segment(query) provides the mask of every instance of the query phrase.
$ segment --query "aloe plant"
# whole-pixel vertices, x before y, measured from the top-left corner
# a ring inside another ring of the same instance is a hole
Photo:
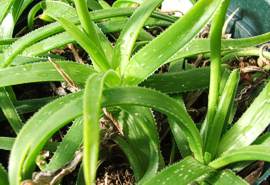
[[[269,141],[269,134],[265,134],[264,139],[259,138],[270,124],[270,81],[266,79],[265,86],[243,115],[234,123],[230,124],[230,118],[233,113],[234,104],[241,73],[236,69],[232,71],[221,63],[235,56],[249,55],[245,51],[253,47],[253,55],[261,55],[261,50],[254,47],[270,41],[270,33],[244,39],[222,39],[222,29],[229,0],[201,0],[195,3],[193,8],[182,17],[178,18],[161,13],[158,8],[163,0],[131,1],[119,0],[111,7],[104,2],[80,0],[68,1],[47,0],[35,5],[27,16],[31,28],[36,14],[42,9],[42,14],[38,16],[49,23],[18,38],[12,38],[14,27],[24,10],[33,1],[3,1],[0,8],[4,12],[0,14],[1,29],[6,31],[1,33],[0,105],[3,113],[0,118],[6,119],[15,133],[17,138],[0,137],[0,149],[10,150],[8,172],[0,165],[0,184],[18,185],[26,181],[38,184],[60,184],[66,169],[74,170],[83,153],[81,169],[76,183],[89,185],[95,183],[97,170],[101,162],[103,131],[100,127],[100,121],[108,111],[117,129],[117,133],[111,133],[111,138],[120,148],[128,159],[137,184],[188,184],[193,182],[211,184],[223,184],[229,182],[236,184],[248,184],[227,166],[235,162],[263,160],[270,162]],[[11,86],[35,82],[67,82],[75,91],[62,97],[25,100],[17,100]],[[167,167],[161,151],[160,140],[155,117],[153,111],[159,112],[167,116],[171,133],[183,159]],[[195,123],[182,100],[184,93],[197,90],[202,91],[209,88],[209,93],[207,114],[201,126]],[[82,64],[47,54],[54,49],[62,47],[70,43],[77,43],[89,56],[88,64]],[[154,74],[160,67],[173,64],[185,58],[191,58],[201,53],[207,58],[210,54],[210,67],[195,68],[184,70],[178,69],[164,73]],[[54,152],[50,162],[44,166],[37,165],[37,158],[43,149]],[[60,143],[52,143],[50,139],[60,130],[71,123],[71,125]],[[153,37],[144,27],[159,26],[168,27],[160,35]],[[201,39],[196,37],[208,23],[211,23],[210,39]],[[20,116],[30,112],[35,112],[33,116],[25,122]],[[6,28],[4,23],[12,14],[12,25]],[[37,166],[43,179],[32,175]],[[119,38],[107,39],[108,35],[112,36],[114,32],[119,32]],[[57,148],[52,147],[56,144]]]

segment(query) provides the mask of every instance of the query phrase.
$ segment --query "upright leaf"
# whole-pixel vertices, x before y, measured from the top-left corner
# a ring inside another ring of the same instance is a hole
[[[101,110],[102,97],[103,89],[105,85],[105,81],[107,77],[113,71],[109,71],[104,74],[94,74],[89,77],[86,84],[83,101],[83,121],[84,119],[83,128],[83,137],[84,155],[83,162],[84,176],[86,184],[89,185],[93,184],[95,182],[96,172],[98,157],[99,149],[100,127],[99,122]]]
[[[269,124],[270,106],[270,81],[263,90],[250,106],[247,110],[233,126],[230,130],[228,130],[222,138],[219,145],[218,153],[219,155],[225,152],[247,146],[254,142],[259,135],[266,129]]]
[[[83,125],[83,121],[81,117],[75,120],[72,125],[69,129],[67,133],[64,137],[60,144],[58,145],[57,149],[54,153],[48,164],[46,165],[45,170],[46,171],[50,171],[57,170],[61,168],[66,164],[73,159],[75,154],[79,149],[80,145],[82,144],[83,138],[82,129]]]
[[[110,67],[110,65],[103,52],[101,48],[97,47],[96,49],[96,45],[94,40],[93,37],[90,37],[85,33],[75,26],[72,22],[60,17],[55,17],[55,18],[64,28],[86,51],[90,56],[94,65],[98,67],[97,70],[100,71],[105,71],[109,69]]]
[[[201,132],[204,140],[204,144],[206,147],[206,154],[206,158],[213,157],[214,154],[212,152],[207,143],[209,138],[211,140],[213,139],[212,135],[209,134],[209,132],[212,132],[212,124],[216,111],[218,105],[219,97],[219,87],[221,79],[221,38],[223,25],[225,21],[226,12],[230,2],[230,0],[224,0],[215,15],[211,25],[210,36],[211,59],[210,68],[210,80],[208,100],[208,107],[206,119],[203,124]],[[211,159],[205,159],[209,161]],[[216,148],[216,146],[213,147]]]
[[[113,67],[117,68],[120,64],[120,72],[123,73],[127,64],[128,64],[135,42],[144,24],[151,14],[155,9],[162,1],[163,0],[148,0],[143,2],[140,6],[134,13],[131,18],[130,18],[121,32],[115,46],[113,58]]]
[[[22,127],[23,125],[22,121],[16,110],[14,105],[13,104],[12,100],[10,98],[9,94],[6,90],[5,88],[0,88],[0,106],[5,116],[9,122],[11,126],[15,132],[16,133],[18,133]]]
[[[156,127],[155,121],[152,114],[151,110],[149,108],[134,106],[121,106],[122,110],[123,110],[120,115],[118,121],[123,126],[123,130],[124,134],[123,139],[127,141],[121,146],[122,142],[117,139],[118,143],[125,153],[131,164],[136,179],[140,180],[141,178],[146,179],[154,176],[158,169],[160,157],[160,153],[158,133]],[[136,160],[138,162],[132,162]],[[131,149],[132,153],[129,151]],[[125,149],[128,147],[129,149]]]
[[[215,157],[219,142],[222,135],[222,132],[227,125],[226,124],[226,119],[230,114],[232,105],[233,105],[239,79],[240,78],[239,71],[236,70],[231,73],[227,81],[224,89],[221,95],[213,120],[209,125],[208,130],[205,141],[205,151],[210,153],[213,159]]]
[[[180,19],[171,26],[165,31],[143,48],[132,57],[130,62],[125,71],[124,76],[124,84],[131,85],[135,85],[141,82],[149,76],[162,65],[180,49],[182,48],[193,39],[196,35],[205,25],[211,19],[213,14],[223,1],[223,0],[210,1],[208,0],[201,0],[186,14]]]
[[[1,163],[0,164],[0,184],[3,185],[9,185],[7,172],[6,171],[4,167],[3,167]]]

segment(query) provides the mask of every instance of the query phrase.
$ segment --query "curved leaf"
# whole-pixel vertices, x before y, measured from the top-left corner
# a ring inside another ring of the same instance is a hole
[[[11,150],[13,144],[15,140],[15,138],[5,137],[0,137],[0,149],[3,150]]]
[[[23,125],[22,121],[20,117],[17,112],[8,92],[7,92],[6,88],[0,88],[0,106],[2,110],[2,111],[6,118],[9,122],[12,128],[15,132],[17,134]]]
[[[147,45],[139,51],[132,57],[130,62],[125,71],[124,76],[124,83],[128,85],[135,85],[141,82],[149,76],[162,65],[165,64],[168,59],[173,56],[175,52],[182,48],[193,39],[196,35],[211,18],[216,9],[218,8],[223,0],[210,1],[208,0],[201,0],[185,15]]]
[[[56,81],[64,81],[63,77],[62,77],[52,64],[48,62],[41,62],[43,63],[28,64],[12,67],[1,69],[0,70],[0,87],[10,86],[15,85],[29,83],[37,82]],[[84,84],[86,80],[89,75],[94,73],[94,71],[92,67],[88,65],[84,65],[72,62],[64,61],[56,61],[61,67],[70,77],[75,83],[80,84]]]
[[[9,180],[12,185],[19,185],[20,181],[29,176],[33,170],[35,158],[50,137],[59,129],[82,114],[82,92],[77,92],[58,99],[40,109],[24,126],[17,137],[12,149],[10,157],[9,170]],[[178,125],[183,131],[196,158],[202,161],[202,142],[198,130],[190,117],[182,106],[173,99],[161,93],[152,90],[141,88],[137,88],[114,88],[103,91],[103,106],[135,105],[151,107],[166,114],[176,120]],[[28,134],[31,131],[32,135]]]
[[[233,150],[229,152],[227,152],[220,156],[220,157],[209,163],[209,166],[214,168],[217,169],[221,168],[228,165],[229,164],[242,161],[251,161],[260,160],[270,162],[270,149],[268,146],[264,145],[250,145],[252,146],[247,146],[239,149]]]
[[[231,111],[232,104],[233,104],[238,84],[240,77],[239,71],[235,69],[230,75],[222,92],[220,97],[219,98],[219,102],[213,118],[213,120],[209,125],[208,132],[206,136],[205,145],[205,151],[209,152],[212,156],[213,158],[215,157],[219,142],[222,135],[222,131],[226,128],[226,119],[229,115]]]
[[[79,93],[71,94],[64,97],[56,100],[48,104],[42,108],[32,117],[27,121],[25,125],[21,130],[16,139],[11,151],[9,165],[9,178],[10,184],[15,185],[19,185],[22,180],[26,177],[31,176],[32,171],[34,168],[34,162],[36,157],[49,138],[58,130],[71,121],[82,114],[82,101],[81,97],[82,93],[80,91]]]
[[[177,72],[173,72],[161,74],[155,74],[151,76],[139,85],[155,89],[165,93],[178,93],[197,90],[204,89],[208,88],[209,84],[210,70],[210,68],[206,67],[202,68],[196,68],[194,69]]]
[[[185,185],[190,184],[195,181],[199,178],[204,176],[213,171],[213,169],[207,166],[206,166],[199,162],[195,160],[191,157],[187,157],[179,162],[168,167],[163,170],[153,178],[147,181],[146,183],[141,183],[144,185],[155,185],[160,184],[181,185]]]
[[[176,121],[176,122],[186,135],[189,145],[196,159],[202,161],[202,153],[201,146],[202,142],[197,128],[183,106],[183,105],[166,95],[150,89],[131,87],[127,88],[114,88],[104,92],[104,106],[111,106],[131,104],[136,105],[144,106],[153,108],[169,116]]]
[[[205,181],[210,184],[213,185],[218,185],[231,184],[244,185],[248,185],[248,183],[243,179],[235,174],[234,173],[233,171],[229,170],[222,170],[224,171],[217,172],[210,175]]]
[[[240,48],[245,48],[262,44],[268,42],[270,39],[270,32],[264,34],[253,37],[237,39],[222,39],[221,46],[221,50],[224,51],[234,51],[239,49]],[[211,52],[210,51],[210,44],[209,39],[194,39],[182,49],[181,49],[174,55],[170,58],[168,62],[169,62],[190,56],[207,53]]]
[[[118,137],[116,139],[117,143],[118,143],[125,153],[130,162],[136,179],[139,180],[142,178],[147,179],[153,176],[157,172],[159,164],[160,156],[159,139],[155,121],[152,113],[149,108],[133,106],[121,106],[122,111],[119,117],[118,122],[122,125],[124,134],[123,139]],[[121,141],[124,139],[126,141]]]
[[[70,161],[74,158],[75,153],[79,148],[82,143],[83,138],[82,135],[82,131],[83,122],[82,118],[77,118],[69,129],[67,133],[64,137],[60,144],[58,145],[57,149],[54,153],[53,156],[48,163],[43,171],[52,171],[57,170],[61,168]]]
[[[101,112],[101,108],[102,94],[105,83],[106,78],[109,73],[103,74],[94,74],[89,77],[86,83],[83,100],[83,121],[84,119],[83,128],[83,147],[84,145],[83,161],[84,177],[86,185],[92,185],[95,181],[96,171],[98,159],[99,146],[100,130],[99,121]]]
[[[233,126],[230,130],[228,130],[222,138],[220,142],[218,151],[219,155],[225,152],[247,146],[254,142],[259,135],[266,129],[269,124],[270,106],[270,81],[263,90],[250,106],[247,110],[241,117]]]
[[[144,24],[148,18],[151,14],[162,1],[163,0],[147,0],[149,1],[144,1],[134,13],[128,21],[121,32],[119,37],[115,45],[113,57],[113,67],[116,68],[120,65],[120,73],[123,73],[127,64],[128,64],[135,42]]]
[[[4,167],[3,167],[1,163],[0,164],[0,184],[3,185],[9,185],[7,172],[6,171]]]
[[[213,126],[213,120],[215,116],[219,101],[219,97],[220,93],[219,91],[220,87],[221,76],[221,42],[222,30],[224,22],[225,22],[226,12],[230,2],[230,0],[224,0],[214,16],[211,26],[210,33],[210,61],[211,59],[210,68],[210,79],[208,99],[207,114],[204,122],[201,129],[201,133],[203,138],[205,149],[205,159],[207,162],[211,160],[217,147],[217,142],[213,147],[207,142],[212,141],[214,136],[213,133],[215,133],[214,129],[216,125]]]

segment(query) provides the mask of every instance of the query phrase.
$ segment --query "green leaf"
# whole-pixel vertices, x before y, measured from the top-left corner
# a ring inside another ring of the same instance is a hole
[[[74,119],[82,114],[82,100],[81,98],[82,94],[80,91],[79,93],[71,94],[64,97],[56,100],[48,104],[42,108],[32,117],[27,121],[25,125],[21,130],[16,139],[10,154],[9,169],[9,178],[10,184],[15,185],[19,185],[22,180],[27,177],[31,177],[35,162],[36,157],[39,153],[43,146],[47,143],[48,139],[52,137],[54,133]]]
[[[217,172],[210,175],[211,176],[207,178],[206,181],[207,182],[210,184],[215,185],[234,184],[241,185],[248,185],[248,183],[243,179],[235,174],[234,173],[233,171],[229,170],[222,170],[224,171]]]
[[[192,40],[196,35],[211,18],[213,14],[223,1],[224,0],[211,1],[205,0],[201,0],[186,14],[155,39],[139,51],[132,57],[130,62],[125,71],[124,76],[124,84],[131,85],[135,85],[141,82],[149,76],[162,65],[165,64],[168,59],[173,56],[175,52],[182,48]]]
[[[57,48],[65,46],[67,44],[76,42],[75,41],[75,39],[71,37],[70,36],[67,32],[63,32],[49,37],[38,42],[25,49],[23,53],[20,55],[25,56],[37,56],[42,54],[46,54],[47,52]],[[115,19],[105,21],[98,23],[97,24],[100,29],[104,32],[103,36],[100,38],[104,38],[104,33],[109,33],[121,31],[127,20],[126,18],[123,18],[123,20],[113,20]],[[155,21],[155,19],[151,19],[145,23],[145,26],[166,26],[167,24],[166,22],[162,21]],[[108,43],[107,41],[105,42],[101,42],[102,45],[104,50],[106,49],[105,53],[108,58],[111,59],[113,51],[112,52],[112,47],[110,44],[108,47]],[[5,42],[4,39],[3,42]],[[9,43],[8,40],[7,43]]]
[[[16,110],[14,105],[13,104],[12,100],[10,98],[9,94],[5,88],[0,88],[0,106],[3,112],[3,113],[14,131],[16,132],[14,133],[18,133],[23,125],[22,121]]]
[[[13,144],[15,140],[15,138],[5,137],[0,137],[0,149],[3,150],[11,150]]]
[[[9,180],[12,185],[19,185],[20,181],[27,177],[31,176],[34,166],[36,157],[51,136],[61,128],[82,114],[82,92],[77,92],[58,99],[40,109],[31,119],[29,119],[18,135],[14,144],[10,155],[9,170]],[[155,109],[175,119],[185,134],[189,143],[191,149],[195,157],[200,160],[203,161],[202,152],[202,143],[199,132],[192,120],[185,110],[184,107],[173,99],[166,95],[152,90],[141,88],[131,87],[129,88],[113,88],[106,90],[104,90],[102,107],[107,107],[129,105],[136,105],[154,108]],[[30,135],[27,133],[33,133]]]
[[[173,119],[168,118],[168,120],[172,134],[173,134],[174,140],[180,153],[183,158],[188,156],[191,155],[191,151],[190,151],[188,143],[184,133],[181,129],[175,122]]]
[[[0,184],[3,185],[9,185],[7,172],[6,171],[4,167],[3,167],[1,163],[0,164]]]
[[[231,108],[234,102],[235,95],[237,90],[238,83],[240,78],[240,75],[238,70],[234,70],[230,75],[227,81],[222,93],[216,110],[215,109],[215,114],[212,122],[209,123],[207,133],[206,131],[205,147],[205,151],[210,153],[211,154],[213,159],[215,157],[219,142],[222,135],[222,132],[227,125],[226,124],[226,119],[229,115],[231,111]]]
[[[82,144],[83,140],[82,132],[83,122],[82,118],[77,118],[69,129],[67,133],[64,137],[62,141],[58,146],[56,151],[54,152],[53,156],[48,163],[45,168],[44,171],[52,171],[57,170],[61,168],[66,164],[73,159],[75,154],[79,149],[80,145]]]
[[[33,6],[29,12],[27,16],[27,23],[28,29],[32,29],[34,25],[35,17],[36,19],[36,14],[41,10],[44,3],[44,1],[42,1],[38,3]]]
[[[1,82],[0,87],[10,86],[15,85],[29,83],[37,82],[56,81],[64,81],[63,77],[62,77],[52,64],[48,62],[41,62],[43,63],[27,64],[19,66],[0,69],[0,80]],[[94,73],[94,71],[92,67],[88,65],[84,65],[72,62],[64,61],[56,61],[60,66],[69,76],[76,84],[84,84],[86,80],[89,75]]]
[[[126,105],[128,104],[139,105],[153,108],[165,114],[175,120],[176,122],[183,131],[189,143],[189,145],[196,159],[202,161],[202,152],[201,148],[202,142],[200,137],[199,132],[195,125],[193,121],[188,114],[183,106],[183,105],[166,95],[153,90],[142,88],[135,88],[137,87],[131,88],[117,88],[111,89],[107,91],[104,91],[104,96],[105,106],[107,106],[106,102],[109,102],[108,106],[119,105]]]
[[[94,45],[96,49],[98,49],[105,58],[109,64],[111,58],[112,52],[112,48],[111,44],[103,33],[95,24],[88,11],[86,0],[76,0],[74,1],[76,8],[76,10],[72,7],[66,4],[60,2],[56,3],[50,1],[46,2],[47,8],[47,9],[51,9],[52,3],[54,3],[53,7],[60,5],[62,6],[58,6],[58,10],[59,11],[48,11],[50,12],[48,15],[54,18],[62,18],[67,20],[71,20],[75,18],[78,14],[78,17],[81,23],[82,29],[83,27],[83,33],[88,36],[87,37],[91,38],[90,41],[94,43],[91,44]],[[63,8],[63,6],[67,9],[68,13],[62,12],[62,14],[59,14]],[[76,37],[73,38],[78,41]],[[77,10],[77,14],[76,13]]]
[[[193,69],[177,72],[173,72],[161,74],[155,74],[151,76],[145,81],[141,84],[139,85],[151,88],[167,93],[171,94],[172,93],[178,93],[197,90],[204,89],[208,88],[209,84],[210,70],[210,68],[206,67],[202,68],[199,68]]]
[[[266,129],[269,124],[270,106],[270,81],[263,90],[250,106],[247,110],[233,126],[230,130],[225,133],[220,142],[218,152],[219,155],[225,152],[247,146],[254,142],[259,135]]]
[[[239,49],[240,48],[245,48],[249,47],[254,46],[268,42],[270,39],[270,32],[264,34],[253,37],[238,39],[222,39],[221,45],[221,49],[223,52],[226,51],[234,51]],[[173,56],[169,59],[169,62],[190,56],[196,55],[199,54],[209,53],[210,51],[210,43],[209,39],[194,39],[182,49],[180,50]]]
[[[101,47],[99,41],[98,36],[95,29],[94,23],[91,18],[88,12],[87,1],[88,0],[74,0],[75,5],[77,13],[78,16],[81,23],[81,25],[86,34],[90,37],[93,37],[94,44],[101,49]]]
[[[158,134],[155,121],[153,117],[152,113],[149,108],[134,106],[121,106],[122,111],[120,114],[118,121],[123,127],[124,134],[123,139],[127,141],[120,140],[120,142],[118,142],[125,153],[130,162],[132,166],[133,171],[137,181],[142,178],[147,179],[153,176],[157,172],[159,164],[160,154],[159,141]],[[132,149],[126,149],[127,147]],[[136,160],[138,162],[132,162]],[[120,144],[123,143],[123,146]]]
[[[83,161],[84,177],[87,185],[93,184],[95,181],[97,164],[98,160],[99,147],[100,129],[99,121],[101,112],[102,95],[105,84],[106,79],[112,71],[109,71],[104,74],[94,74],[89,77],[86,83],[83,100],[83,121],[84,119],[83,128],[83,142],[84,150],[83,157],[84,155]]]
[[[260,160],[270,162],[270,149],[268,146],[262,145],[250,145],[252,146],[248,146],[238,149],[232,150],[221,155],[220,157],[209,163],[209,166],[214,168],[217,169],[221,168],[228,165],[232,163],[243,161],[249,161]]]
[[[25,49],[35,43],[50,36],[58,33],[64,31],[60,24],[56,23],[52,23],[52,24],[47,25],[37,29],[23,36],[15,42],[8,48],[4,50],[4,62],[1,63],[1,66],[5,67],[11,64],[17,55],[18,55]],[[122,16],[129,15],[134,11],[131,9],[115,9],[117,10],[112,10],[109,12],[102,10],[96,12],[92,12],[92,13],[91,17],[96,21],[110,17],[117,16]],[[53,9],[53,10],[62,14],[63,12],[56,9]],[[75,20],[74,23],[78,24],[80,20]],[[57,1],[53,1],[54,4]],[[70,11],[65,12],[66,13]]]
[[[120,66],[120,73],[122,74],[125,70],[125,68],[129,61],[136,40],[147,19],[149,18],[151,14],[157,7],[162,1],[163,0],[147,0],[149,1],[144,1],[140,6],[134,13],[128,21],[121,32],[119,37],[115,45],[113,57],[113,67],[116,68]]]
[[[2,22],[9,10],[15,1],[16,0],[0,0],[0,5],[1,3],[0,10],[0,22]]]
[[[211,142],[213,138],[214,128],[213,123],[217,107],[218,109],[219,97],[220,93],[219,91],[220,87],[221,75],[221,41],[222,31],[223,25],[225,21],[226,12],[230,2],[230,0],[224,0],[214,16],[211,26],[210,35],[210,48],[211,52],[210,61],[211,59],[210,68],[210,79],[208,99],[208,105],[207,114],[202,126],[201,133],[204,141],[205,149],[205,155],[209,155],[210,159],[205,159],[207,163],[211,158],[213,158],[215,154],[214,153],[217,147],[215,142],[213,147],[210,146],[209,139]],[[220,124],[221,129],[218,130],[218,134],[219,136],[224,124]],[[209,157],[204,156],[207,158]]]
[[[83,47],[90,56],[91,59],[94,65],[98,67],[98,71],[105,71],[109,69],[110,67],[110,65],[107,60],[101,48],[96,48],[95,42],[93,38],[88,36],[88,35],[75,26],[72,22],[60,17],[52,17],[55,19],[59,22],[70,35],[71,36]]]
[[[168,167],[163,170],[153,178],[148,181],[142,184],[145,185],[154,185],[161,184],[180,185],[185,185],[190,184],[195,181],[199,178],[204,176],[214,170],[207,166],[206,166],[192,158],[193,157],[187,157],[179,162]]]

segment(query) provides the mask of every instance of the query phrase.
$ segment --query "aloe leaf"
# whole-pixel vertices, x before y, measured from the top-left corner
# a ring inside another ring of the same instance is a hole
[[[221,168],[228,165],[229,164],[242,161],[251,161],[260,160],[270,162],[270,148],[264,145],[250,145],[252,146],[248,146],[238,149],[232,150],[221,155],[220,157],[209,163],[209,166],[214,168],[217,169]]]
[[[209,146],[207,142],[209,142],[209,138],[211,140],[214,138],[209,133],[213,134],[212,127],[214,117],[216,113],[216,110],[218,106],[219,97],[220,93],[219,93],[221,77],[221,41],[222,31],[223,25],[225,21],[226,12],[230,2],[230,0],[224,0],[214,16],[211,26],[210,35],[210,43],[211,55],[210,60],[211,58],[210,69],[210,82],[209,86],[208,105],[206,119],[203,124],[202,127],[201,133],[203,138],[206,149],[205,153],[205,157],[210,159],[206,159],[204,160],[209,161],[213,155],[215,155],[211,152],[215,151],[216,146],[217,142],[213,147],[213,150]]]
[[[95,182],[96,171],[98,159],[99,147],[100,129],[99,122],[101,111],[102,96],[104,85],[105,87],[105,81],[112,71],[109,71],[104,74],[94,74],[89,77],[86,83],[83,100],[83,141],[84,151],[83,156],[84,154],[83,162],[84,176],[86,184],[89,185]]]
[[[11,150],[12,146],[14,142],[15,138],[5,137],[0,137],[0,149],[3,150]]]
[[[218,153],[219,155],[225,152],[247,146],[254,142],[259,135],[266,129],[269,124],[270,106],[270,82],[268,82],[266,86],[263,90],[250,106],[247,110],[233,126],[230,130],[228,130],[222,138],[219,145]]]
[[[94,24],[88,12],[87,1],[88,0],[74,0],[75,5],[77,13],[78,16],[81,23],[81,25],[83,29],[87,34],[89,36],[93,37],[94,43],[95,43],[97,47],[101,48],[99,41],[98,36],[96,32]]]
[[[77,92],[58,99],[48,104],[42,108],[30,119],[27,122],[18,135],[12,149],[10,157],[9,168],[9,179],[11,184],[17,185],[26,177],[30,176],[34,166],[35,158],[51,136],[58,130],[74,119],[82,114],[82,92]],[[203,160],[202,153],[202,143],[199,132],[192,120],[182,106],[173,99],[164,94],[148,89],[132,87],[128,88],[111,88],[107,90],[104,90],[102,107],[107,107],[129,105],[136,105],[150,107],[162,112],[176,120],[180,127],[184,132],[194,156],[201,161]],[[26,134],[30,132],[34,134]]]
[[[58,145],[57,149],[54,153],[48,164],[46,166],[44,170],[45,171],[52,171],[57,170],[61,168],[70,161],[74,158],[75,153],[79,148],[82,143],[83,138],[82,135],[82,130],[83,122],[82,118],[77,118],[69,129],[67,133],[64,137],[60,144]]]
[[[215,157],[218,146],[222,133],[222,132],[226,126],[226,119],[229,115],[231,111],[232,104],[233,104],[237,88],[238,83],[240,78],[239,71],[235,69],[230,75],[227,81],[220,98],[219,101],[213,120],[210,124],[209,122],[209,127],[206,134],[205,145],[205,151],[210,153],[211,155],[212,153],[212,157]]]
[[[129,163],[130,164],[132,169],[134,173],[134,175],[136,179],[140,179],[140,177],[142,177],[144,173],[143,166],[141,164],[141,160],[140,162],[139,157],[133,147],[131,147],[127,141],[123,137],[117,136],[114,138],[114,142],[118,145],[119,145],[122,151],[124,152],[128,159]]]
[[[143,88],[139,88],[133,87],[135,88],[117,88],[111,89],[107,91],[104,91],[104,96],[105,104],[106,106],[106,102],[110,102],[110,106],[115,105],[121,105],[131,104],[144,106],[153,108],[164,113],[168,116],[175,120],[176,122],[183,131],[189,143],[189,145],[196,159],[202,161],[202,155],[201,146],[202,142],[197,129],[194,123],[186,111],[182,104],[179,103],[166,95],[153,90]]]
[[[0,69],[0,80],[1,82],[0,87],[2,87],[20,84],[31,83],[35,82],[58,81],[64,81],[63,77],[62,77],[52,64],[48,62],[41,62],[43,63],[27,64],[19,66]],[[65,61],[61,61],[57,62],[61,67],[70,77],[70,78],[74,80],[75,83],[80,84],[84,84],[86,80],[89,75],[94,73],[94,69],[90,66],[88,65],[84,65],[72,62]]]
[[[23,125],[22,121],[16,110],[14,105],[13,104],[12,100],[11,100],[9,95],[5,88],[0,88],[0,106],[3,112],[3,113],[9,122],[12,128],[15,132],[16,133],[18,133]]]
[[[184,133],[177,123],[172,119],[169,116],[168,118],[168,122],[172,133],[174,138],[174,140],[177,146],[179,151],[180,151],[181,157],[184,158],[188,156],[192,155],[192,151],[191,153],[188,143],[187,138],[186,138]],[[176,97],[174,97],[175,99],[176,100],[185,107],[185,105],[183,99],[180,94],[180,96]]]
[[[59,14],[59,10],[63,9],[62,8],[62,6],[58,11],[58,12],[52,11],[51,10],[49,16],[53,17],[54,18],[63,18],[67,20],[72,19],[77,15],[78,15],[79,20],[80,20],[83,31],[87,36],[91,38],[92,45],[94,45],[96,49],[100,50],[100,51],[108,61],[106,62],[110,63],[109,62],[110,57],[106,57],[112,55],[112,48],[111,44],[106,37],[102,32],[95,24],[92,19],[91,16],[88,11],[86,0],[75,0],[74,2],[76,7],[76,11],[73,7],[69,7],[68,5],[65,5],[65,8],[69,10],[68,14],[64,13],[63,15]],[[47,1],[47,8],[50,8],[50,3],[49,5]],[[74,39],[78,41],[76,38]],[[77,14],[76,13],[77,10]]]
[[[261,136],[257,138],[255,142],[251,144],[257,145],[259,144],[262,145],[270,145],[270,132],[267,132],[261,135]]]
[[[121,32],[114,49],[113,62],[113,67],[116,68],[120,65],[120,73],[123,73],[127,64],[128,64],[135,42],[144,24],[148,18],[151,14],[162,1],[163,0],[147,0],[149,1],[144,1],[140,6],[134,13],[128,21]]]
[[[177,72],[173,72],[161,74],[155,74],[151,76],[141,84],[140,85],[155,89],[161,91],[165,93],[178,93],[197,90],[204,89],[208,88],[209,84],[210,70],[210,68],[206,67],[202,68],[199,68],[188,70]]]
[[[34,99],[22,100],[14,102],[15,107],[19,114],[30,113],[35,111],[39,109],[40,108],[53,100],[54,100],[58,97],[46,97],[44,98]]]
[[[245,48],[249,47],[254,46],[268,42],[270,39],[270,32],[264,34],[252,37],[247,38],[235,39],[222,39],[221,44],[221,50],[224,51],[234,51],[239,49],[240,48]],[[210,44],[209,39],[194,39],[182,49],[181,49],[174,55],[169,59],[169,62],[181,59],[187,57],[200,54],[209,53],[210,51]]]
[[[216,9],[217,9],[224,0],[211,1],[205,0],[201,0],[186,14],[180,19],[172,25],[165,31],[143,48],[139,51],[132,57],[130,62],[125,71],[124,76],[124,84],[131,85],[135,85],[141,82],[149,76],[162,65],[180,49],[190,42],[195,36],[202,28],[211,18]]]
[[[9,185],[8,179],[8,175],[5,169],[0,162],[0,184],[7,185]]]
[[[95,47],[95,43],[92,37],[90,37],[78,28],[71,22],[63,18],[59,17],[54,17],[64,28],[82,47],[86,50],[92,60],[93,64],[98,67],[98,70],[105,71],[109,69],[110,67],[110,65],[105,56],[101,48],[97,48]]]
[[[161,184],[180,185],[185,185],[190,184],[195,181],[199,178],[213,171],[210,167],[206,166],[192,158],[193,157],[187,157],[179,162],[172,165],[166,168],[159,173],[153,178],[149,180],[145,183],[142,184],[145,185],[152,185]]]
[[[0,22],[2,22],[9,10],[15,1],[16,0],[1,0],[0,3],[1,4],[0,9]]]
[[[35,43],[50,36],[61,32],[64,31],[60,24],[56,23],[51,23],[51,24],[44,26],[29,33],[23,36],[17,41],[12,44],[9,48],[5,49],[4,54],[4,58],[5,60],[1,65],[5,67],[11,64],[15,57],[21,53],[25,49]],[[128,16],[132,14],[134,10],[135,9],[127,8],[116,8],[114,9],[110,9],[110,11],[105,10],[101,10],[95,11],[90,13],[93,20],[93,21],[97,21],[108,18],[115,17]],[[46,2],[46,6],[53,5],[59,5],[55,8],[52,8],[55,6],[51,6],[45,11],[59,12],[60,16],[64,13],[69,13],[70,9],[68,9],[69,11],[59,11],[59,7],[60,5],[60,7],[64,8],[66,3],[62,3],[58,1],[50,1]],[[162,18],[166,19],[169,17],[162,14],[157,13],[153,13],[152,17]],[[75,24],[79,24],[79,20],[78,19],[74,20],[73,20]]]
[[[37,12],[38,13],[42,8],[43,3],[44,5],[44,1],[40,2],[34,5],[33,9],[32,7],[28,14],[27,19],[27,25],[29,29],[32,29],[33,27]]]
[[[229,170],[222,170],[224,171],[217,172],[212,175],[205,180],[207,182],[210,184],[215,185],[234,184],[241,185],[248,185],[248,183],[243,179],[235,174],[233,171]]]
[[[46,104],[55,99],[55,97],[49,97],[51,98],[47,98],[33,99],[17,101],[13,102],[19,115],[21,115],[27,113],[31,113],[37,110]],[[0,121],[4,121],[6,119],[2,112],[1,114],[0,112]]]
[[[24,56],[36,56],[47,53],[47,52],[57,48],[65,46],[67,44],[76,42],[75,41],[75,39],[71,37],[70,36],[67,32],[64,32],[57,34],[42,40],[41,41],[36,43],[25,49],[21,55]],[[97,23],[98,27],[102,30],[103,33],[101,38],[106,39],[108,38],[104,38],[104,33],[110,33],[117,32],[122,30],[124,24],[126,23],[127,19],[119,20],[110,20]],[[108,58],[111,59],[113,51],[112,52],[112,47],[107,41],[105,42],[101,42],[102,45],[104,50],[106,49],[105,53],[106,53]],[[150,18],[150,20],[146,22],[145,26],[166,26],[167,24],[166,22],[162,21],[154,21],[156,20]],[[149,35],[147,35],[148,37],[149,39]]]
[[[190,151],[188,143],[184,133],[181,129],[175,122],[173,119],[168,118],[168,120],[172,134],[173,134],[174,140],[180,153],[183,158],[191,155],[191,151]]]
[[[51,138],[54,133],[71,121],[82,114],[82,100],[81,98],[82,94],[80,91],[79,93],[71,94],[64,97],[56,100],[48,104],[42,108],[32,117],[27,121],[25,125],[21,130],[16,139],[10,154],[9,169],[9,178],[10,184],[15,185],[19,185],[22,180],[26,177],[30,177],[34,168],[35,159],[44,145],[45,145],[49,138]],[[31,135],[27,134],[31,132]]]
[[[158,133],[156,128],[156,124],[154,119],[152,113],[149,108],[133,106],[121,106],[122,111],[118,120],[118,122],[122,125],[124,134],[123,139],[125,139],[124,146],[123,146],[118,142],[125,153],[131,164],[136,178],[137,180],[142,179],[146,179],[152,177],[157,172],[159,164],[160,154],[159,142]],[[134,154],[131,154],[129,150],[132,150]],[[136,160],[139,162],[137,163],[131,162]],[[133,149],[124,149],[127,147],[131,148]],[[135,157],[137,159],[131,159]],[[140,147],[143,145],[145,147]]]

